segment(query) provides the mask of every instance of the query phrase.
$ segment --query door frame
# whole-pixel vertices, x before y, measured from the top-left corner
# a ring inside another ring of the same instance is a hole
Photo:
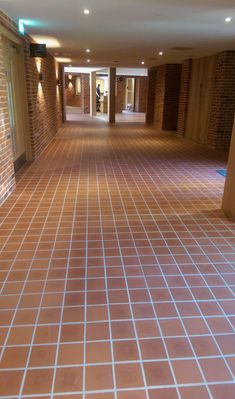
[[[28,111],[27,89],[26,84],[26,75],[24,55],[24,42],[22,37],[22,39],[15,34],[11,32],[6,28],[0,24],[0,33],[2,41],[6,40],[14,45],[16,45],[19,51],[19,65],[20,65],[19,69],[21,98],[22,115],[23,129],[23,136],[24,140],[26,157],[26,161],[32,161],[32,151],[29,126]]]

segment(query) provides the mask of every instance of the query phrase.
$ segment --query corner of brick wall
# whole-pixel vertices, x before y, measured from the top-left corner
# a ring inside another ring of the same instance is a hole
[[[154,68],[149,68],[148,72],[147,89],[146,111],[146,124],[151,125],[154,123],[154,108],[155,110],[154,103],[155,105],[156,79],[157,70],[154,66]]]
[[[174,131],[177,130],[178,116],[179,104],[180,88],[182,64],[166,64],[165,87],[165,93],[164,106],[163,117],[162,130],[170,130]]]
[[[235,109],[235,51],[225,51],[218,54],[216,60],[215,83],[213,92],[209,122],[207,145],[212,148],[223,151],[228,151],[232,133]]]
[[[30,40],[28,37],[24,42],[24,51],[26,78],[27,94],[29,118],[29,125],[33,159],[37,158],[55,135],[62,123],[61,88],[57,84],[57,79],[59,75],[59,66],[55,59],[48,53],[46,58],[37,59],[30,57]],[[44,78],[43,82],[39,82],[39,71],[43,74]]]
[[[115,103],[116,113],[121,113],[125,108],[125,98],[126,82],[126,78],[124,77],[117,76],[116,79],[116,85],[117,91],[116,89],[117,96],[116,94],[116,99]]]
[[[179,107],[178,116],[177,133],[179,136],[184,137],[185,135],[186,123],[188,110],[189,96],[190,83],[191,75],[192,63],[192,59],[188,59],[183,61],[182,68],[181,81],[180,88]]]
[[[180,85],[181,75],[181,64],[166,64],[158,66],[156,70],[155,87],[155,97],[153,101],[153,110],[154,116],[153,121],[154,125],[163,130],[176,130],[177,128],[178,115],[179,101]],[[149,105],[150,98],[148,98],[148,107]]]

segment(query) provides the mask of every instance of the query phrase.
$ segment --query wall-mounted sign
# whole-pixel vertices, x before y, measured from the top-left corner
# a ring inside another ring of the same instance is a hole
[[[31,43],[30,46],[30,56],[32,57],[36,57],[43,58],[47,56],[46,44]]]
[[[24,25],[23,21],[20,19],[18,21],[18,30],[21,35],[24,35],[25,32]]]

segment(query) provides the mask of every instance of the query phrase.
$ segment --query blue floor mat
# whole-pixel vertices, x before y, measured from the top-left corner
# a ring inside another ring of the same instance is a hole
[[[218,173],[223,176],[226,177],[227,174],[225,169],[221,170],[217,170],[217,174]]]

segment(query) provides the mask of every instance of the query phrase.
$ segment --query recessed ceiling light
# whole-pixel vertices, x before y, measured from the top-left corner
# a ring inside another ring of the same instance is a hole
[[[90,63],[90,59],[87,59],[87,62]]]
[[[68,63],[72,61],[70,58],[60,57],[56,57],[56,60],[61,63]]]
[[[56,48],[61,47],[61,45],[59,41],[56,38],[48,36],[33,35],[32,37],[35,41],[36,43],[43,44],[47,44],[45,45],[49,48]]]
[[[86,52],[89,53],[90,53],[91,50],[90,49],[86,49]]]
[[[84,9],[83,11],[85,15],[89,15],[90,14],[90,10],[88,9]]]
[[[226,19],[225,17],[225,22],[229,23],[230,21],[231,23],[232,19],[231,17],[227,17]]]
[[[143,61],[140,63],[143,65],[146,63]]]
[[[163,52],[161,50],[158,54],[160,55],[158,56],[162,56],[163,54]]]

